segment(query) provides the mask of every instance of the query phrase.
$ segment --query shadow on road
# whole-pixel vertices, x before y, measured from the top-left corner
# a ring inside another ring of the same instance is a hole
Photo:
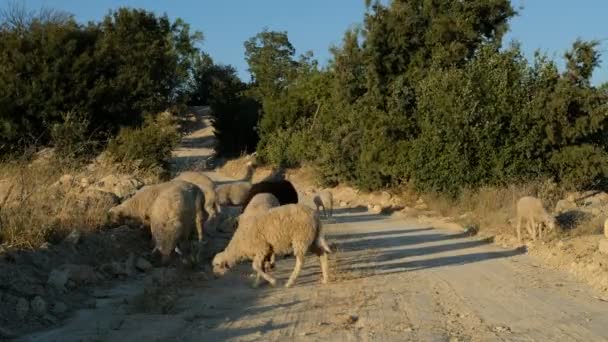
[[[466,233],[455,233],[445,232],[429,227],[422,228],[381,230],[361,233],[347,234],[330,237],[329,239],[342,254],[352,254],[343,260],[339,261],[341,269],[357,273],[364,277],[379,273],[395,273],[447,266],[467,264],[498,258],[507,258],[525,253],[525,248],[521,248],[510,250],[489,249],[488,246],[493,242],[493,238],[478,239],[470,238]],[[361,257],[362,254],[371,255],[371,257]]]

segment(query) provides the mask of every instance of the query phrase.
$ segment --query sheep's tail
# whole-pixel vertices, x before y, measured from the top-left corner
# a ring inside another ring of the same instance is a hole
[[[322,231],[322,224],[320,218],[318,214],[315,214],[315,223],[317,227],[317,237],[315,243],[316,246],[321,249],[328,253],[332,253],[331,249],[328,244],[324,237],[324,235]]]

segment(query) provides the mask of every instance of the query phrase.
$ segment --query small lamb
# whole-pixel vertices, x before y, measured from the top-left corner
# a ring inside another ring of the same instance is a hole
[[[276,280],[263,270],[263,261],[273,253],[283,255],[292,252],[296,257],[295,267],[285,287],[291,287],[300,273],[303,263],[305,254],[310,250],[319,256],[322,274],[322,283],[328,283],[328,255],[331,251],[323,236],[321,223],[319,217],[313,209],[300,204],[290,204],[270,209],[267,213],[261,214],[245,224],[240,226],[224,251],[216,254],[213,260],[213,271],[216,276],[221,276],[237,263],[243,260],[252,260],[252,268],[258,274],[253,286],[258,287],[261,276],[272,285],[276,286]]]
[[[526,228],[533,240],[536,240],[536,236],[542,239],[542,229],[541,224],[544,224],[549,230],[553,231],[557,225],[557,221],[555,217],[547,213],[540,199],[535,197],[527,196],[519,199],[517,203],[517,234],[518,242],[521,243],[521,225],[525,219],[527,222]]]
[[[333,197],[332,193],[328,190],[323,190],[315,195],[313,198],[313,202],[315,205],[318,212],[320,207],[323,207],[323,213],[326,218],[333,217]],[[329,217],[328,214],[328,210],[329,212]]]

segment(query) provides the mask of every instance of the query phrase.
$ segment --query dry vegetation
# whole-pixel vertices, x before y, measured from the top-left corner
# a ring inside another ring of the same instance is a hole
[[[121,167],[114,165],[91,164],[87,166],[80,161],[52,157],[32,162],[21,160],[5,163],[0,166],[0,243],[11,249],[36,249],[46,242],[57,242],[74,230],[82,232],[92,232],[104,227],[108,208],[115,204],[110,194],[99,191],[92,191],[85,189],[104,175],[121,173]],[[155,181],[155,176],[147,171],[134,171],[135,175],[149,182]]]

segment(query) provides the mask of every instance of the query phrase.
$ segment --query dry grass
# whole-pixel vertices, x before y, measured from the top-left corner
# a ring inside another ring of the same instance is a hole
[[[0,243],[12,248],[21,249],[34,249],[49,241],[53,242],[63,238],[73,230],[88,232],[95,231],[105,224],[107,211],[112,204],[107,199],[95,197],[93,193],[86,193],[80,182],[84,180],[90,183],[106,175],[118,172],[116,167],[108,165],[89,170],[82,162],[51,157],[44,161],[32,162],[21,160],[2,163],[0,167]],[[74,180],[66,183],[58,182],[65,175],[75,175]]]
[[[453,217],[459,224],[477,224],[483,230],[498,233],[515,234],[514,228],[516,212],[516,204],[520,197],[532,195],[542,199],[549,212],[553,212],[556,204],[559,200],[565,198],[568,193],[550,181],[513,185],[506,187],[486,187],[476,190],[464,191],[462,195],[456,199],[452,199],[435,195],[422,195],[431,209],[437,211],[443,216]],[[563,227],[558,233],[558,237],[572,237],[597,234],[601,232],[603,225],[604,217],[585,215],[570,218],[562,214],[558,218]]]

